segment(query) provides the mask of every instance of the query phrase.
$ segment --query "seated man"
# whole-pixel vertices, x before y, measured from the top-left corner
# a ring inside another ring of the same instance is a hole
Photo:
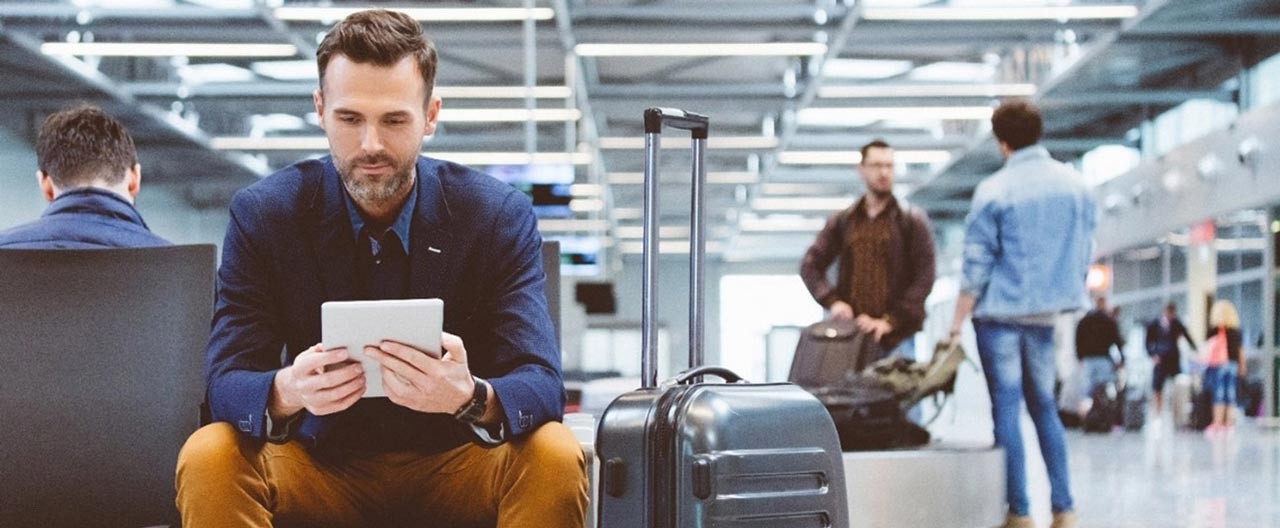
[[[167,246],[169,242],[153,234],[132,204],[140,186],[140,168],[132,139],[122,125],[97,108],[87,105],[51,114],[44,122],[39,132],[36,145],[38,168],[36,176],[45,199],[51,203],[38,220],[0,232],[0,248],[29,249],[136,247]]]
[[[231,205],[207,362],[208,396],[214,422],[193,434],[178,457],[177,502],[184,526],[413,526],[429,520],[433,526],[572,527],[584,525],[587,496],[583,453],[576,439],[560,422],[565,402],[559,355],[543,289],[539,234],[530,201],[519,191],[463,166],[418,155],[424,136],[434,132],[442,101],[432,95],[437,54],[418,22],[403,14],[379,10],[353,13],[327,33],[316,53],[321,83],[312,98],[330,144],[331,156],[297,163],[236,194]],[[347,361],[350,351],[317,345],[321,334],[320,305],[327,300],[442,298],[445,304],[443,358],[437,359],[391,341],[362,351],[380,363],[386,398],[361,398],[366,389],[360,363]]]

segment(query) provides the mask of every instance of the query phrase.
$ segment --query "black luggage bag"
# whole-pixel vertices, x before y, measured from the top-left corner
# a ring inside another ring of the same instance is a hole
[[[609,528],[812,527],[848,527],[848,517],[842,458],[834,425],[824,406],[806,391],[789,383],[749,384],[727,369],[702,366],[702,275],[703,241],[702,190],[706,175],[702,163],[708,128],[706,117],[668,109],[650,109],[645,112],[646,141],[642,315],[642,387],[617,398],[602,414],[595,444],[602,468],[598,509],[600,526]],[[663,123],[693,131],[693,230],[690,255],[690,370],[657,386],[656,350],[657,148]],[[703,375],[719,376],[724,382],[700,382]]]
[[[1116,397],[1114,386],[1108,383],[1103,383],[1094,387],[1091,393],[1092,404],[1084,419],[1083,429],[1087,433],[1109,433],[1120,421],[1121,411],[1119,402]]]
[[[806,387],[831,387],[840,385],[851,379],[873,362],[880,359],[883,353],[880,346],[871,337],[858,330],[855,321],[834,319],[813,324],[802,330],[787,381]]]

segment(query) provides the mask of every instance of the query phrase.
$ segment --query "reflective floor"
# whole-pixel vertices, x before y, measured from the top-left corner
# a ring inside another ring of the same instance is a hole
[[[1161,423],[1151,423],[1144,432],[1116,432],[1109,435],[1085,435],[1073,430],[1069,439],[1072,484],[1082,527],[1178,527],[1199,528],[1280,526],[1280,429],[1263,428],[1253,424],[1242,424],[1230,435],[1209,438],[1198,432],[1174,430],[1166,419]],[[1047,481],[1042,475],[1034,481],[1033,493],[1039,498],[1037,511],[1047,511]]]

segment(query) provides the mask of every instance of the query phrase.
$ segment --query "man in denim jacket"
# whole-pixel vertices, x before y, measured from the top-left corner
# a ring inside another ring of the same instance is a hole
[[[1008,517],[1006,527],[1034,527],[1029,514],[1023,446],[1019,425],[1023,396],[1036,427],[1051,486],[1051,503],[1054,514],[1053,528],[1076,526],[1069,484],[1066,445],[1053,394],[1055,375],[1053,324],[1057,314],[1081,309],[1087,305],[1085,279],[1091,259],[1096,207],[1080,174],[1051,158],[1045,148],[1037,144],[1043,131],[1039,108],[1024,100],[1003,103],[992,115],[993,130],[1006,165],[977,186],[966,225],[962,285],[951,329],[952,339],[958,337],[964,319],[971,314],[992,403],[995,442],[1006,451]]]

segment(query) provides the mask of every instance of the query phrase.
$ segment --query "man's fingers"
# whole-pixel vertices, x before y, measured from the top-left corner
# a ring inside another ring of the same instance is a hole
[[[468,361],[463,341],[459,336],[442,331],[442,347],[448,359],[458,363],[467,364]]]
[[[304,381],[304,386],[317,391],[321,391],[331,389],[349,383],[352,379],[363,378],[364,371],[363,367],[359,362],[354,362],[339,368],[315,375]]]
[[[332,364],[344,362],[349,360],[349,355],[345,347],[340,347],[326,350],[320,345],[316,345],[300,354],[294,359],[294,364],[301,372],[313,372]]]

